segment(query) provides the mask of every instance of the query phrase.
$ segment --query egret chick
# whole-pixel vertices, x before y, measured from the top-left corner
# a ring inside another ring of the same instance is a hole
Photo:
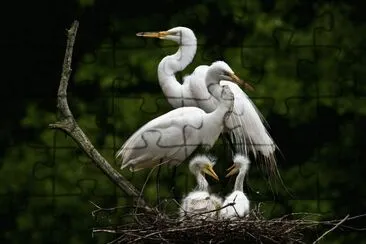
[[[243,190],[243,185],[245,176],[249,168],[250,162],[248,157],[238,154],[233,159],[234,164],[229,168],[230,172],[225,176],[228,177],[237,173],[238,173],[235,183],[234,188],[232,193],[227,196],[222,206],[225,206],[232,203],[235,205],[225,207],[220,210],[220,218],[228,219],[232,219],[238,217],[242,217],[248,214],[250,205],[248,199],[245,194]]]
[[[189,169],[192,174],[196,177],[197,184],[196,188],[185,197],[182,201],[182,205],[180,211],[180,218],[188,217],[192,217],[196,219],[218,219],[218,211],[213,211],[220,208],[222,204],[222,199],[218,196],[209,193],[209,185],[207,181],[204,176],[204,173],[212,177],[217,180],[220,180],[213,169],[214,164],[215,166],[215,161],[214,161],[205,155],[198,155],[191,160],[189,164]]]

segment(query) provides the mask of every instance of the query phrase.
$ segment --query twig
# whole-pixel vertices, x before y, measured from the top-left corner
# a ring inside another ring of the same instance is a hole
[[[189,212],[183,209],[186,214],[188,213],[192,213],[192,215],[189,215],[189,218],[192,218],[196,216],[203,215],[208,213],[217,212],[221,210],[222,209],[226,208],[230,206],[233,206],[233,208],[235,204],[236,203],[233,202],[229,203],[219,208],[213,210],[205,211],[197,213],[193,212]],[[184,220],[180,221],[181,222]]]
[[[338,227],[344,222],[348,219],[349,215],[350,214],[346,215],[346,217],[344,218],[338,223],[333,227],[324,233],[317,239],[312,243],[315,244],[317,243],[322,239],[328,234],[334,230]]]
[[[147,217],[150,214],[144,213],[145,220],[142,225],[130,223],[121,226],[107,227],[107,231],[116,230],[116,234],[122,234],[116,242],[121,243],[138,243],[146,241],[157,242],[182,243],[180,242],[202,243],[200,240],[209,240],[213,243],[231,243],[235,240],[243,240],[256,243],[297,243],[305,244],[304,239],[305,230],[315,230],[315,227],[322,226],[331,225],[332,229],[328,231],[314,243],[316,243],[327,234],[338,227],[345,227],[344,223],[350,220],[365,217],[361,215],[350,217],[349,215],[340,220],[323,221],[307,220],[308,216],[315,216],[311,213],[295,213],[277,218],[266,220],[258,208],[251,210],[250,214],[245,218],[239,218],[228,220],[206,221],[207,220],[198,221],[191,219],[186,219],[183,226],[181,225],[182,221],[171,221],[171,219]],[[285,220],[292,215],[305,215],[304,217],[294,220]],[[97,232],[103,232],[103,228],[99,228]]]
[[[78,21],[74,21],[71,27],[67,32],[67,45],[63,65],[60,83],[57,96],[57,107],[60,114],[60,120],[49,125],[50,128],[55,129],[59,129],[63,131],[73,139],[79,146],[83,150],[111,181],[127,194],[128,196],[133,197],[136,205],[141,207],[146,211],[151,212],[156,210],[149,207],[144,200],[140,197],[140,193],[131,183],[115,170],[95,148],[74,119],[72,112],[70,111],[67,99],[67,88],[71,72],[71,63],[74,44],[79,23]]]
[[[161,203],[160,194],[160,186],[159,182],[160,184],[159,180],[160,181],[159,177],[160,179],[161,164],[159,164],[157,173],[156,178],[156,194],[157,198],[158,208],[159,209]]]
[[[112,234],[120,233],[118,231],[110,229],[100,229],[96,228],[92,230],[92,233],[102,232],[109,233],[114,233]]]
[[[104,211],[106,212],[108,211],[112,212],[110,211],[115,211],[119,209],[124,209],[131,208],[135,209],[137,207],[133,206],[118,206],[109,208],[105,208],[101,207],[95,203],[91,201],[88,201],[98,209],[92,211],[92,213],[91,213],[93,217],[95,217],[97,213]],[[134,213],[134,215],[136,214],[137,216],[137,213]]]
[[[155,167],[152,169],[151,169],[144,183],[140,192],[139,198],[141,197],[142,199],[142,195],[144,191],[146,185],[151,176],[152,172],[154,171]],[[137,223],[140,223],[138,219],[137,212],[137,208],[138,210],[137,206],[134,211],[134,218]],[[157,209],[156,207],[155,209]]]
[[[366,214],[360,214],[362,215],[358,215],[351,217],[347,218],[348,222],[350,220],[358,219],[364,217],[366,217]],[[344,219],[337,219],[339,220],[334,220],[328,222],[338,222]]]

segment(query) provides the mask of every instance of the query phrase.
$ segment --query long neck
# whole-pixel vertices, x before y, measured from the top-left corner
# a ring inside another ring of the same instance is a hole
[[[215,99],[217,101],[215,102],[220,104],[222,102],[220,102],[223,88],[220,85],[220,81],[217,75],[213,73],[213,70],[211,69],[210,68],[207,72],[205,80],[205,82],[207,89],[208,93],[210,93]]]
[[[216,84],[216,82],[212,82],[208,83],[206,82],[207,89],[210,94],[214,97],[215,97],[215,99],[219,101],[221,97],[222,89],[222,88],[219,84],[219,80]]]
[[[229,105],[225,100],[225,102],[221,100],[223,89],[219,84],[220,83],[210,83],[207,88],[210,94],[218,100],[218,104],[215,110],[208,115],[213,117],[210,121],[213,123],[226,124],[224,120],[226,120],[229,115],[232,111],[232,106],[233,102],[229,107]]]
[[[181,98],[181,83],[176,79],[175,74],[176,72],[181,71],[187,67],[192,61],[196,52],[197,45],[195,40],[194,43],[183,43],[179,47],[178,51],[175,54],[164,57],[159,64],[158,69],[158,75],[159,83],[165,96],[166,96],[173,107],[180,107],[179,104],[173,104],[171,103],[176,103],[180,100],[173,98]]]
[[[197,185],[196,189],[202,191],[208,191],[208,183],[204,176],[200,173],[197,173],[196,175]]]
[[[246,174],[245,171],[241,170],[240,170],[236,178],[235,184],[234,187],[234,191],[243,191],[243,187],[245,175]]]

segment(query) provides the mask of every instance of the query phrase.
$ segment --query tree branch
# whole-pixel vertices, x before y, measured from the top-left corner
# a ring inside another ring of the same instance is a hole
[[[313,242],[313,244],[315,244],[319,242],[321,240],[328,234],[333,231],[338,227],[349,218],[349,213],[348,216],[347,214],[345,218],[344,218],[333,227],[321,235],[318,239]]]
[[[67,45],[63,65],[60,83],[57,96],[57,107],[60,113],[60,120],[54,123],[49,125],[50,128],[55,129],[59,129],[63,131],[73,139],[79,146],[83,150],[111,181],[127,194],[128,196],[133,197],[136,206],[150,212],[156,212],[157,210],[148,206],[141,196],[140,192],[125,178],[109,164],[106,160],[95,148],[79,126],[75,120],[69,108],[67,97],[67,88],[71,72],[71,65],[73,48],[79,23],[78,21],[74,21],[71,27],[67,32]]]

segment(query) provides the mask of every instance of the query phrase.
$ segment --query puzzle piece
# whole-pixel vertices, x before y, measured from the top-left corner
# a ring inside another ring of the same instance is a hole
[[[317,15],[316,22],[321,23],[321,25],[314,27],[313,32],[313,40],[314,46],[326,46],[324,47],[334,46],[334,44],[335,43],[329,43],[325,42],[323,43],[321,42],[325,40],[325,41],[330,39],[335,25],[335,22],[333,13],[329,10],[324,10],[319,14]],[[340,47],[336,46],[335,47],[339,48]]]
[[[113,117],[118,116],[124,119],[114,122],[115,128],[120,128],[123,126],[125,132],[129,132],[129,134],[133,134],[130,132],[136,130],[148,120],[152,120],[153,118],[157,117],[160,112],[158,105],[149,101],[145,103],[145,97],[117,97],[112,100],[111,104],[114,108]],[[126,112],[126,110],[129,114],[129,116],[123,116]],[[145,115],[141,116],[141,111],[143,111]]]
[[[365,82],[361,82],[363,81],[363,71],[365,63],[366,63],[364,58],[366,53],[366,49],[362,48],[363,49],[359,48],[351,50],[351,55],[353,55],[352,59],[348,62],[354,66],[351,68],[346,70],[351,72],[350,78],[353,82],[353,93],[356,97],[363,98],[366,96],[366,87]],[[347,66],[347,63],[343,63],[346,67],[349,67],[349,65]]]
[[[172,26],[166,28],[169,29],[175,26],[186,26],[186,24],[194,22],[197,23],[197,27],[201,25],[198,25],[204,23],[207,16],[207,14],[205,11],[205,6],[199,5],[196,6],[192,8],[187,8],[181,11],[178,11],[174,17],[169,21],[169,25],[165,25],[168,26]]]
[[[55,197],[62,196],[85,196],[102,195],[100,196],[115,195],[114,188],[110,188],[111,184],[108,178],[101,174],[100,170],[95,167],[91,166],[90,159],[81,152],[79,148],[74,147],[74,149],[68,148],[63,148],[63,149],[55,147],[57,151],[53,157],[55,161],[38,162],[34,165],[32,174],[34,177],[34,193],[40,195],[51,192]],[[70,154],[74,154],[73,159],[75,159],[70,162],[63,161],[62,158],[66,157],[70,157]],[[72,174],[66,176],[59,172],[71,172],[72,167],[74,169]]]
[[[340,55],[342,51],[339,47],[333,46],[315,47],[310,47],[304,52],[313,53],[316,58],[312,60],[299,58],[297,69],[298,75],[299,80],[303,81],[304,84],[309,84],[313,88],[308,92],[316,97],[337,97],[341,96],[342,92],[342,86],[339,84],[344,82],[347,78],[340,76],[340,75],[337,69],[340,61]],[[318,69],[321,69],[323,76],[319,76]],[[323,80],[334,81],[332,82],[320,82]],[[335,63],[331,63],[329,60],[333,61]]]
[[[55,172],[54,173],[55,167],[55,162],[49,159],[54,158],[55,149],[47,148],[33,148],[34,152],[36,152],[36,157],[39,159],[35,163],[31,172],[31,174],[33,177],[31,184],[33,189],[32,191],[34,196],[52,197],[55,196],[55,186],[54,182]]]
[[[124,148],[120,156],[129,161],[141,162],[141,167],[148,166],[149,168],[156,164],[158,160],[162,159],[164,162],[168,156],[170,163],[172,165],[178,164],[183,160],[189,157],[196,148],[201,145],[205,148],[210,148],[212,140],[211,138],[203,139],[202,130],[208,130],[207,123],[210,118],[207,115],[205,116],[197,110],[195,110],[188,108],[173,111],[158,118],[160,122],[148,123],[142,126],[143,130],[138,133],[136,138],[129,142]],[[189,114],[202,119],[203,120],[196,120],[188,119],[184,116]],[[211,129],[214,135],[218,134],[217,127],[212,126]],[[172,125],[169,121],[172,120]]]
[[[136,37],[136,33],[140,32],[149,31],[147,30],[136,30],[136,32],[126,32],[126,30],[125,26],[121,26],[119,23],[115,22],[114,21],[111,27],[111,37],[113,45],[110,48],[115,51],[114,54],[116,58],[117,61],[119,59],[117,58],[122,58],[119,52],[122,51],[131,53],[137,50],[141,50],[145,49],[150,45],[155,44],[155,49],[157,43],[151,42],[151,40]],[[118,66],[118,63],[115,63],[116,66]]]
[[[88,197],[96,195],[95,194],[95,192],[97,184],[97,180],[95,179],[80,179],[77,181],[77,185],[81,192],[80,196],[88,198]]]

